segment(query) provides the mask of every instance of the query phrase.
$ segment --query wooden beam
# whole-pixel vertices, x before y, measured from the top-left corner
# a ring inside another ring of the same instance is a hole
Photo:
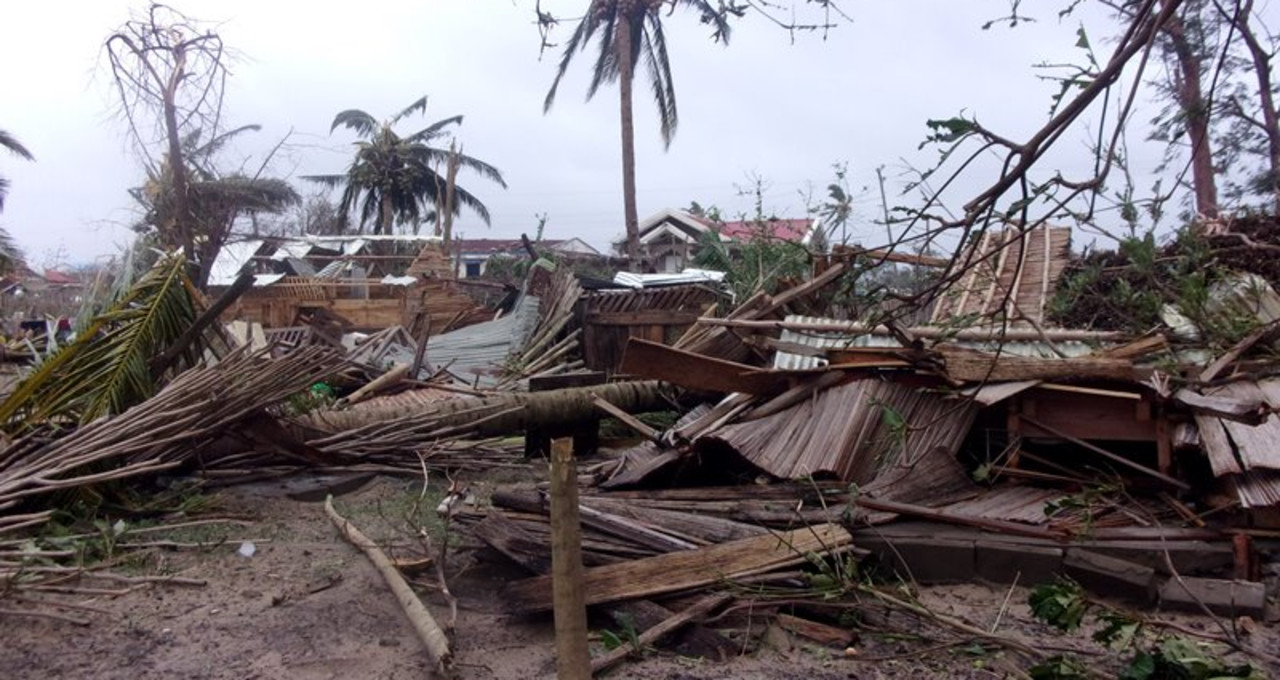
[[[585,569],[581,585],[587,604],[613,602],[710,586],[791,566],[808,563],[813,554],[843,551],[851,546],[852,538],[842,526],[827,523],[796,530],[738,540],[694,550],[679,551],[633,561]],[[504,589],[504,596],[514,610],[524,612],[545,611],[553,606],[549,593],[551,583],[547,577],[535,577],[511,583]]]
[[[757,367],[702,355],[634,337],[630,337],[627,342],[620,371],[627,374],[664,381],[690,389],[724,393],[740,392],[754,394],[770,394],[783,391],[789,386],[786,375],[770,372],[761,372]]]
[[[947,376],[954,380],[965,382],[1011,381],[1061,379],[1105,379],[1125,381],[1132,381],[1135,376],[1134,366],[1130,360],[1093,357],[1064,358],[1042,358],[1019,356],[1006,353],[994,354],[948,344],[938,344],[931,349],[943,357]]]
[[[1149,475],[1161,481],[1183,490],[1190,490],[1190,485],[1161,472],[1135,462],[1104,449],[1081,439],[1074,437],[1023,414],[1022,419],[1025,423],[1098,454],[1119,464]]]
[[[589,325],[614,326],[646,326],[650,325],[665,326],[684,326],[694,324],[698,319],[700,314],[696,311],[676,311],[660,310],[644,310],[620,312],[596,312],[588,313],[585,318],[585,323]]]
[[[553,441],[550,470],[551,494],[552,590],[554,602],[557,677],[563,680],[588,680],[591,676],[587,633],[586,610],[582,587],[583,568],[581,556],[581,536],[576,469],[571,438],[561,438]]]

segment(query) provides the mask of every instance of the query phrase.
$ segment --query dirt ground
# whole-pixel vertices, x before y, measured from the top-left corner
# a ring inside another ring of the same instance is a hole
[[[375,569],[362,554],[341,539],[325,515],[318,496],[299,501],[280,485],[261,484],[218,493],[215,513],[253,518],[248,526],[190,528],[165,537],[179,543],[212,543],[212,547],[155,551],[137,569],[142,573],[169,573],[206,580],[204,587],[151,585],[117,597],[92,597],[81,601],[99,609],[88,628],[40,618],[0,616],[0,678],[81,678],[135,680],[146,678],[253,679],[424,678],[432,673],[423,648]],[[1003,653],[959,648],[926,652],[930,642],[867,634],[855,643],[857,655],[848,658],[842,650],[807,646],[775,630],[741,657],[723,663],[656,653],[625,663],[611,677],[679,680],[705,678],[792,678],[999,677],[1009,676]],[[461,543],[452,548],[450,587],[461,602],[455,642],[456,678],[554,678],[553,633],[550,618],[515,618],[504,613],[498,593],[503,582],[525,575],[499,558]],[[379,478],[337,500],[338,509],[394,555],[406,555],[408,535],[401,520],[417,496],[416,482]],[[1044,629],[1030,620],[1025,590],[1015,589],[1002,616],[1007,587],[965,586],[925,588],[920,598],[936,611],[957,615],[985,630],[1001,615],[1000,631],[1028,640]],[[439,597],[427,595],[426,603],[441,621],[448,611]],[[1276,632],[1262,625],[1259,643],[1276,649]],[[253,556],[240,554],[245,540],[253,542]],[[1206,627],[1209,622],[1192,620],[1187,625]]]

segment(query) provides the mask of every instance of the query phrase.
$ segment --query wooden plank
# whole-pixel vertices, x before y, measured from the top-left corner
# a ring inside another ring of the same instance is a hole
[[[938,344],[931,349],[941,355],[944,361],[946,374],[954,380],[969,382],[1069,379],[1108,379],[1131,381],[1135,379],[1134,366],[1130,360],[1092,357],[1066,358],[1041,358],[1017,356],[1006,353],[997,354],[982,352],[949,344]]]
[[[585,321],[588,325],[593,324],[608,326],[685,326],[690,325],[697,321],[699,315],[697,311],[686,310],[682,311],[657,309],[617,312],[591,312],[586,315]]]
[[[783,629],[821,644],[844,647],[852,643],[854,636],[852,631],[799,617],[783,613],[776,616],[776,623]]]
[[[852,538],[845,529],[835,524],[822,524],[807,528],[724,543],[696,550],[680,551],[634,561],[586,569],[580,584],[587,604],[599,604],[705,587],[808,562],[810,554],[844,550],[851,545]],[[546,611],[552,607],[549,577],[540,576],[509,583],[503,594],[514,610],[523,612]]]
[[[1176,391],[1173,395],[1173,400],[1191,409],[1198,414],[1209,415],[1248,424],[1259,424],[1264,420],[1269,409],[1264,397],[1260,393],[1254,398],[1237,398],[1232,395],[1222,394],[1204,395],[1185,388]]]
[[[725,393],[740,392],[754,394],[772,394],[787,389],[788,381],[785,375],[769,372],[761,372],[753,366],[705,356],[633,337],[628,340],[621,366],[621,372],[641,377],[656,379],[696,390]]]
[[[1197,414],[1194,418],[1199,434],[1202,448],[1208,458],[1214,475],[1238,474],[1244,472],[1224,428],[1223,421],[1216,417],[1212,416]]]

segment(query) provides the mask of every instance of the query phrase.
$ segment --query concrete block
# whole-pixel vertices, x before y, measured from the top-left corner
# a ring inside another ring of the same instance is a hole
[[[974,542],[965,540],[918,538],[913,537],[900,540],[864,541],[860,546],[875,553],[883,566],[907,580],[913,579],[920,584],[969,582],[976,577]]]
[[[1266,605],[1266,592],[1264,584],[1246,581],[1188,577],[1180,579],[1169,578],[1159,586],[1160,609],[1193,612],[1202,612],[1201,606],[1197,601],[1202,602],[1215,614],[1232,617],[1247,616],[1260,620],[1264,618]]]
[[[1154,603],[1157,584],[1156,573],[1152,568],[1087,550],[1068,547],[1062,567],[1066,575],[1078,582],[1087,589],[1101,595],[1119,598],[1144,605]]]
[[[1064,553],[1063,549],[1039,546],[1017,546],[1009,544],[980,542],[976,544],[975,566],[978,577],[994,583],[1013,583],[1016,577],[1018,585],[1029,586],[1053,581],[1062,572]]]

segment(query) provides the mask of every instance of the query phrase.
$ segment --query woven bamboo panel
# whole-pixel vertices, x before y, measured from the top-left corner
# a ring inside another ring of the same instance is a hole
[[[1010,318],[1027,317],[1039,324],[1044,324],[1046,306],[1069,259],[1071,229],[1044,226],[1025,231],[1015,228],[984,233],[977,244],[961,256],[960,263],[968,263],[968,269],[961,278],[938,299],[930,323],[939,324],[955,318],[991,317],[1004,313]]]

